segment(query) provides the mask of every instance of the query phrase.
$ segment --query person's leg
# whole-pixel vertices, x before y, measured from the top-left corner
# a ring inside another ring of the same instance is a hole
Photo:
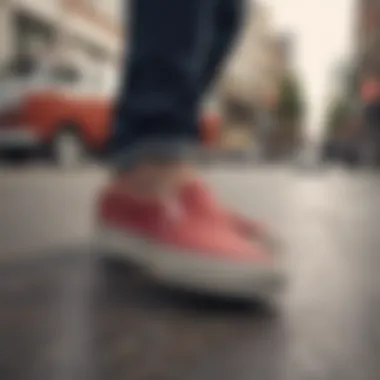
[[[218,0],[132,0],[130,4],[130,27],[125,30],[130,36],[130,44],[124,64],[125,68],[115,115],[114,131],[110,146],[112,161],[117,173],[123,172],[128,181],[134,183],[138,191],[145,189],[154,194],[182,176],[178,173],[189,172],[183,168],[187,154],[198,143],[199,133],[197,125],[197,117],[200,94],[199,90],[202,71],[211,41],[211,35],[213,27],[213,15]]]
[[[136,264],[159,281],[186,289],[244,298],[271,293],[277,285],[278,271],[268,248],[260,242],[251,243],[258,227],[231,213],[217,202],[183,158],[185,146],[199,144],[199,133],[197,123],[198,109],[203,91],[211,81],[225,49],[217,49],[220,53],[211,55],[213,63],[205,64],[210,58],[210,49],[218,40],[218,29],[212,37],[218,0],[135,0],[133,4],[132,42],[128,76],[125,92],[121,98],[116,131],[117,150],[125,152],[125,156],[120,158],[129,168],[116,178],[100,195],[97,213],[99,228],[98,237],[102,252],[118,255]]]
[[[118,173],[132,165],[133,169],[128,172],[130,179],[134,178],[133,173],[137,171],[143,187],[154,189],[155,178],[159,178],[158,187],[165,183],[166,173],[189,172],[188,170],[180,170],[178,159],[183,160],[187,153],[199,143],[198,110],[204,93],[215,76],[216,70],[225,56],[237,30],[240,18],[242,0],[188,0],[179,2],[175,0],[133,0],[131,6],[131,44],[128,52],[129,58],[125,63],[127,68],[118,103],[112,148]],[[141,181],[141,173],[145,173],[146,180]],[[148,187],[144,186],[148,182],[153,184]],[[169,163],[170,169],[162,161]]]
[[[125,160],[138,151],[159,150],[159,144],[165,152],[176,153],[181,145],[194,143],[198,140],[197,115],[197,108],[199,101],[199,91],[200,75],[205,58],[208,54],[209,42],[213,25],[213,14],[217,0],[131,0],[131,8],[130,46],[126,63],[125,81],[122,85],[116,113],[115,128],[111,149],[116,153],[123,153],[120,159]]]

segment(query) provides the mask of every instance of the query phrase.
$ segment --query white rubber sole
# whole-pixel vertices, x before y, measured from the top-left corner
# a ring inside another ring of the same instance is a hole
[[[137,265],[160,282],[183,289],[215,295],[246,299],[262,298],[266,299],[277,295],[281,289],[285,279],[284,271],[279,260],[274,263],[257,263],[249,265],[242,263],[211,258],[190,252],[181,251],[173,247],[161,246],[144,238],[126,233],[117,229],[101,225],[98,229],[95,241],[96,249],[104,257],[121,259]]]

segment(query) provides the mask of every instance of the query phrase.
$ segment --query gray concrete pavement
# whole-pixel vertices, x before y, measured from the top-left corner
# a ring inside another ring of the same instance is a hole
[[[93,217],[93,206],[95,202],[97,192],[106,179],[107,174],[97,167],[67,171],[58,171],[48,166],[33,166],[16,169],[4,168],[0,171],[0,262],[19,258],[34,257],[44,255],[46,250],[59,246],[70,246],[87,243],[92,233]]]
[[[93,224],[93,206],[98,189],[106,179],[106,174],[98,169],[69,172],[54,172],[47,168],[0,172],[0,249],[3,261],[48,255],[50,259],[37,261],[26,268],[11,264],[0,266],[0,353],[0,369],[13,376],[8,379],[128,379],[202,379],[335,380],[374,380],[380,378],[380,328],[378,324],[380,313],[380,282],[378,274],[380,265],[380,177],[370,172],[346,172],[336,169],[315,173],[304,172],[284,166],[267,168],[228,168],[206,169],[206,177],[224,201],[248,215],[262,218],[277,229],[283,240],[291,281],[281,303],[277,318],[269,318],[253,311],[207,302],[189,302],[168,295],[153,287],[138,275],[127,270],[100,269],[81,249],[91,236]],[[70,246],[70,258],[60,255],[63,245]]]

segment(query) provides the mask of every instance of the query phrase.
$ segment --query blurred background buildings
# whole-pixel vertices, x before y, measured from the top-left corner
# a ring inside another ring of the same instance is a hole
[[[333,68],[331,76],[331,96],[328,106],[325,129],[325,155],[340,158],[352,162],[360,162],[367,156],[367,152],[372,152],[370,161],[374,164],[380,164],[380,140],[376,131],[380,122],[380,0],[356,0],[352,31],[352,53],[350,57],[346,57]]]
[[[0,62],[4,64],[15,56],[21,54],[49,55],[55,54],[80,66],[91,72],[96,86],[104,86],[111,89],[115,81],[115,69],[120,58],[121,42],[120,1],[116,0],[99,1],[93,0],[1,0],[0,5]]]
[[[249,9],[246,20],[240,39],[211,95],[218,105],[222,133],[218,144],[219,148],[229,150],[254,150],[257,146],[265,144],[266,148],[276,153],[294,150],[299,143],[302,126],[300,107],[300,95],[296,75],[292,66],[292,58],[295,42],[291,36],[275,30],[271,9],[257,2]],[[122,22],[120,15],[124,12],[121,0],[0,0],[0,68],[9,65],[15,58],[26,55],[33,57],[40,63],[51,59],[68,64],[83,77],[80,84],[76,84],[76,88],[80,87],[93,94],[106,94],[111,102],[116,92],[123,50],[129,46],[123,41]],[[82,127],[83,122],[68,115],[65,122],[70,119],[70,133],[73,134],[73,125]],[[71,138],[77,140],[84,135],[90,136],[95,134],[87,124],[85,133],[77,133]],[[87,141],[77,141],[75,145],[87,146],[100,136],[96,136]],[[42,138],[53,141],[61,136],[53,136],[53,124],[48,135]],[[54,120],[54,126],[63,124],[63,120]],[[70,83],[74,83],[72,78],[70,82],[65,83],[65,91]],[[31,97],[33,91],[32,87],[28,87]],[[0,96],[1,108],[5,104]],[[110,120],[104,115],[103,120]]]
[[[249,9],[251,10],[247,16],[247,21],[239,42],[234,50],[222,76],[218,89],[220,98],[224,124],[222,142],[223,147],[234,149],[253,147],[263,143],[263,138],[271,140],[271,145],[277,139],[276,132],[279,127],[279,121],[276,117],[275,112],[281,96],[281,87],[284,79],[291,70],[293,40],[289,35],[280,33],[274,29],[272,13],[269,7],[257,3]],[[264,137],[262,129],[266,129]]]
[[[358,66],[361,73],[371,70],[376,70],[380,73],[380,1],[376,0],[357,0],[357,6],[356,21],[354,26],[356,47],[357,61]]]

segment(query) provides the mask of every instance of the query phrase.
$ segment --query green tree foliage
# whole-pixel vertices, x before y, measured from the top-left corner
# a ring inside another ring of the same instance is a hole
[[[279,98],[277,107],[276,112],[278,118],[288,122],[299,122],[302,118],[304,114],[305,109],[304,98],[303,98],[299,84],[295,76],[291,74],[287,74],[283,79],[280,85],[279,94]]]
[[[348,100],[344,98],[340,98],[333,102],[332,102],[327,112],[326,127],[326,134],[329,136],[335,136],[339,134],[345,126],[347,118],[350,109]]]

